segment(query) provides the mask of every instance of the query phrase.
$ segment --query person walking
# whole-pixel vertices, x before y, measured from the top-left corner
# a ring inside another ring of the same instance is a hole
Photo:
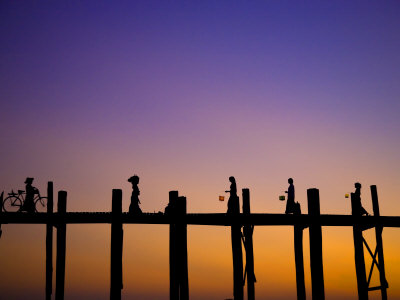
[[[286,207],[285,214],[294,213],[295,211],[295,191],[292,178],[289,178],[288,180],[289,186],[287,191],[284,192],[288,194]]]
[[[140,191],[138,187],[139,181],[139,177],[136,175],[129,177],[128,182],[132,182],[132,187],[131,202],[129,208],[129,213],[136,214],[141,214],[142,212],[141,208],[139,207],[140,201],[139,199]]]
[[[361,203],[361,187],[362,187],[360,183],[358,182],[355,183],[355,189],[356,187],[355,193],[356,201],[358,201],[360,209],[359,213],[361,216],[364,215],[369,216],[369,214],[363,207]]]
[[[229,177],[229,179],[230,183],[231,181],[230,190],[225,191],[226,193],[230,193],[229,199],[227,204],[228,208],[227,213],[239,213],[238,209],[239,207],[239,200],[237,194],[237,190],[236,181],[234,177],[233,176]]]

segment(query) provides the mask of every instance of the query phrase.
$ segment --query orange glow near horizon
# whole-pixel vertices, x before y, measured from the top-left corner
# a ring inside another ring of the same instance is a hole
[[[124,283],[123,296],[128,297],[145,297],[150,294],[159,299],[169,299],[169,290],[168,225],[124,225],[124,241],[123,264]],[[67,233],[66,299],[78,295],[85,295],[90,299],[108,299],[109,283],[110,229],[108,225],[68,225]],[[196,226],[188,226],[189,279],[191,299],[219,299],[231,296],[232,284],[232,268],[229,227],[220,227]],[[293,229],[289,227],[255,227],[254,239],[255,270],[257,279],[256,288],[257,298],[267,298],[271,295],[276,295],[277,299],[293,299],[296,295],[296,289],[293,244]],[[17,228],[22,229],[23,225],[5,225],[3,229],[7,235],[3,241],[1,262],[2,271],[9,275],[2,280],[0,288],[20,290],[22,295],[28,291],[33,295],[43,295],[44,287],[44,270],[45,260],[43,246],[45,233],[44,226],[37,225],[23,230],[33,239],[29,242],[11,243],[12,236],[7,236]],[[324,272],[326,299],[354,299],[357,293],[356,286],[352,233],[351,228],[331,228],[323,227],[323,236]],[[384,229],[384,245],[387,277],[390,283],[389,298],[396,298],[400,291],[398,287],[400,283],[397,249],[392,243],[385,243],[385,240],[398,239],[399,233],[394,229]],[[306,290],[310,297],[311,287],[309,265],[308,230],[304,230],[304,254]],[[371,299],[379,299],[377,292],[369,295]],[[366,255],[366,267],[368,273],[370,261]],[[379,283],[375,272],[372,283]],[[370,241],[373,233],[364,235]]]
[[[370,185],[377,185],[381,216],[400,216],[399,188],[400,184],[400,1],[377,1],[360,4],[353,1],[160,1],[0,1],[0,192],[23,189],[26,176],[34,178],[33,184],[44,196],[48,181],[54,182],[55,199],[58,191],[67,191],[67,212],[110,212],[112,189],[122,189],[123,195],[122,210],[128,211],[132,189],[127,179],[136,173],[140,178],[140,206],[143,212],[164,212],[170,190],[187,197],[187,213],[226,213],[230,175],[236,177],[239,198],[244,187],[250,189],[251,213],[284,213],[286,202],[278,199],[288,188],[288,177],[294,178],[295,198],[307,214],[307,188],[319,188],[321,214],[351,214],[350,199],[344,196],[354,192],[354,182],[360,182],[362,204],[368,212],[372,212]],[[124,299],[165,300],[169,298],[169,231],[167,225],[125,225],[123,257]],[[0,300],[42,300],[45,292],[45,226],[3,224],[0,242]],[[67,225],[65,300],[98,300],[110,298],[110,225],[98,225]],[[219,300],[233,297],[232,253],[229,227],[188,226],[189,287],[191,300]],[[293,227],[255,227],[254,248],[257,299],[290,300],[296,296]],[[323,227],[323,252],[326,300],[354,300],[357,294],[352,231],[350,227]],[[400,228],[384,228],[383,240],[389,299],[400,299]],[[304,230],[304,260],[307,297],[311,295],[308,230]],[[372,229],[364,234],[374,246]],[[379,299],[379,292],[371,292],[370,300]],[[371,262],[365,250],[367,273]]]

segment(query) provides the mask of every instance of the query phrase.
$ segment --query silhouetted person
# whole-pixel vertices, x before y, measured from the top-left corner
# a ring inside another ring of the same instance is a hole
[[[26,184],[25,191],[26,193],[24,202],[20,210],[32,213],[36,211],[35,210],[34,196],[39,193],[38,189],[32,186],[32,185],[34,178],[31,178],[27,177],[24,183]]]
[[[361,184],[357,182],[355,185],[356,190],[355,191],[355,195],[356,199],[359,203],[360,210],[359,213],[361,216],[364,215],[368,216],[369,215],[367,211],[362,207],[361,202]]]
[[[127,181],[132,183],[132,188],[131,203],[129,207],[129,212],[134,214],[138,214],[142,213],[142,211],[139,206],[140,200],[139,201],[139,196],[140,192],[138,186],[139,182],[139,178],[136,174],[128,179],[129,180]]]
[[[292,178],[289,178],[288,181],[289,184],[288,191],[285,191],[288,195],[286,207],[285,214],[294,213],[296,209],[294,200],[295,198],[295,191]]]
[[[230,183],[231,181],[230,190],[224,192],[229,193],[231,193],[230,194],[228,202],[228,208],[227,213],[239,213],[238,208],[239,208],[237,192],[236,181],[234,177],[232,176],[230,177],[229,178]]]

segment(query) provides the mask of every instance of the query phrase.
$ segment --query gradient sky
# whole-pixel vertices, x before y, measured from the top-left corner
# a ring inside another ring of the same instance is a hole
[[[136,172],[140,177],[142,211],[163,211],[168,201],[168,191],[177,190],[188,198],[188,212],[226,212],[226,203],[217,200],[229,186],[228,176],[236,176],[239,188],[250,188],[252,212],[283,213],[285,204],[277,199],[287,187],[287,177],[294,177],[296,199],[307,212],[306,190],[313,187],[320,188],[321,213],[350,214],[350,202],[343,195],[353,191],[354,182],[361,181],[363,206],[372,212],[369,185],[377,184],[382,215],[400,215],[400,206],[397,196],[400,178],[400,2],[393,1],[138,1],[0,1],[0,166],[0,190],[22,189],[25,177],[35,177],[34,184],[44,193],[47,181],[54,181],[55,189],[68,191],[67,210],[72,211],[109,211],[111,207],[111,189],[123,188],[123,210],[128,210],[130,189],[127,179]],[[168,227],[159,225],[125,225],[124,250],[124,299],[168,299]],[[44,294],[44,226],[4,225],[0,243],[0,289],[7,299],[42,299]],[[106,225],[70,225],[67,229],[66,299],[108,299],[109,281],[110,227]],[[190,226],[188,230],[190,297],[194,299],[224,299],[232,296],[232,272],[229,228]],[[256,227],[254,242],[257,299],[293,299],[296,295],[292,227]],[[351,228],[323,228],[323,238],[326,299],[355,299],[357,293]],[[389,299],[400,299],[400,229],[385,229],[383,233]],[[307,294],[311,296],[307,230],[304,241]],[[379,292],[374,292],[369,299],[379,299]],[[374,245],[372,232],[366,234]]]

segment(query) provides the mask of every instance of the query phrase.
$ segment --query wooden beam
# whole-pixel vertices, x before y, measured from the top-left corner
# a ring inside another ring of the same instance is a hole
[[[303,245],[303,235],[304,225],[294,225],[294,245],[295,259],[296,277],[297,299],[300,300],[306,300],[305,280],[304,277],[304,268]],[[294,213],[300,215],[301,213],[300,204],[299,206],[299,210]]]
[[[121,300],[121,291],[123,287],[122,274],[122,262],[123,240],[123,230],[121,218],[122,212],[122,190],[118,189],[113,189],[112,194],[112,212],[111,235],[111,273],[110,296],[111,300]]]
[[[312,285],[312,300],[325,300],[324,287],[323,262],[322,249],[322,233],[321,226],[318,221],[320,217],[320,208],[319,189],[307,189],[308,207],[308,213],[311,218],[310,223],[309,231],[310,255],[311,277]]]
[[[243,300],[243,268],[242,245],[242,239],[241,224],[235,224],[231,226],[231,238],[232,248],[233,270],[234,296],[234,300]],[[231,199],[231,201],[234,201],[232,205],[233,209],[233,213],[230,213],[231,218],[235,219],[239,216],[240,210],[239,199],[237,196],[235,199]]]
[[[298,225],[309,226],[311,223],[323,226],[337,227],[351,227],[355,225],[362,225],[362,228],[379,226],[396,228],[400,227],[400,216],[381,216],[377,217],[373,216],[354,217],[351,215],[331,215],[327,214],[321,215],[316,219],[306,214],[299,215],[281,214],[252,213],[248,216],[241,214],[233,217],[224,213],[192,213],[186,215],[185,220],[188,225],[225,226],[239,225],[242,226],[248,224],[256,226],[289,226]],[[5,213],[4,211],[1,215],[1,220],[2,224],[47,224],[49,219],[58,220],[58,213],[54,213],[50,217],[45,213],[28,214],[19,212]],[[69,212],[63,215],[66,224],[111,224],[112,220],[110,212]],[[123,224],[170,224],[171,220],[170,216],[160,213],[144,213],[133,218],[131,214],[127,213],[122,213],[121,219]]]
[[[364,255],[363,242],[362,227],[359,225],[354,225],[353,228],[354,252],[355,258],[356,275],[357,279],[358,297],[359,300],[368,300],[368,288],[366,278],[365,262]],[[362,218],[359,213],[361,209],[361,203],[358,197],[353,193],[351,193],[352,216],[359,218],[358,219]]]
[[[49,217],[46,227],[46,300],[51,300],[52,292],[52,287],[53,265],[53,225]],[[49,215],[53,214],[53,182],[48,182],[47,195],[47,214]]]
[[[65,275],[65,268],[66,246],[66,227],[65,218],[67,198],[67,191],[58,191],[58,200],[57,207],[58,211],[57,222],[57,235],[56,272],[56,281],[55,300],[64,300]]]
[[[254,272],[254,262],[253,241],[253,237],[254,225],[247,224],[243,226],[244,243],[246,254],[246,259],[247,293],[247,300],[255,300],[255,284],[256,280]],[[243,209],[243,215],[250,215],[250,194],[249,189],[242,189]]]
[[[178,193],[178,191],[169,191],[169,200],[168,209],[166,212],[171,220],[169,234],[169,255],[170,277],[170,300],[179,300],[179,291],[178,268],[177,241],[177,231],[176,227]]]
[[[178,264],[178,271],[179,293],[179,300],[189,300],[189,295],[188,272],[188,264],[187,241],[187,225],[185,222],[185,217],[187,208],[186,201],[186,197],[178,197],[177,207],[178,221],[176,225],[177,235],[177,251],[179,263]]]
[[[387,292],[388,284],[386,279],[385,270],[384,258],[383,251],[383,246],[382,235],[383,227],[379,225],[375,227],[376,243],[376,249],[378,257],[381,288],[381,294],[382,300],[387,300]],[[379,204],[378,200],[377,187],[374,185],[370,185],[373,208],[374,216],[376,217],[380,217]]]

